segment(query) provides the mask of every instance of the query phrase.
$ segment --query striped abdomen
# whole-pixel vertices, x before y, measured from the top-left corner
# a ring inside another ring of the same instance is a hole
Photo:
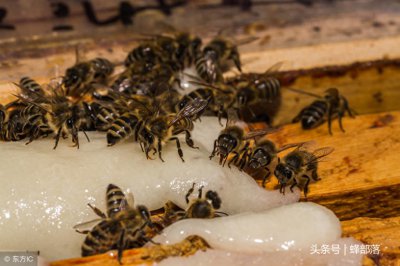
[[[104,79],[111,75],[114,70],[114,66],[109,60],[102,58],[96,58],[90,61],[93,69],[94,71],[94,79]]]
[[[106,197],[107,215],[112,218],[116,214],[121,211],[122,208],[126,208],[127,207],[127,203],[125,195],[119,187],[112,184],[109,184],[107,188]]]
[[[213,83],[219,80],[222,80],[222,75],[219,69],[219,67],[216,60],[213,56],[204,54],[205,53],[199,53],[196,55],[195,62],[195,68],[197,72],[198,75],[204,80],[209,83]]]
[[[323,123],[325,116],[327,113],[328,107],[326,102],[324,101],[316,100],[318,101],[314,101],[311,105],[307,107],[303,110],[301,118],[301,122],[303,129],[311,129]]]
[[[120,227],[119,224],[114,221],[108,219],[103,221],[102,221],[93,228],[87,235],[81,248],[82,256],[87,256],[104,253],[112,249],[116,248],[117,243],[118,243]]]
[[[132,113],[128,112],[129,113],[125,113],[115,120],[110,127],[107,132],[107,141],[109,146],[111,146],[122,140],[127,138],[133,134],[139,121],[139,117],[136,115]]]
[[[273,102],[275,100],[279,97],[280,97],[280,88],[281,88],[279,80],[275,78],[269,77],[271,78],[261,79],[254,81],[255,88],[257,89],[259,98],[261,100],[265,100],[269,102]]]
[[[28,77],[23,77],[22,79],[21,77],[19,84],[23,91],[26,92],[30,92],[42,94],[44,93],[42,88],[37,82],[32,79]]]
[[[124,63],[126,67],[128,67],[136,62],[151,62],[155,63],[158,58],[158,57],[156,53],[152,47],[147,45],[141,45],[141,46],[134,48],[128,55]]]
[[[101,130],[108,130],[117,117],[117,114],[112,110],[108,108],[102,107],[98,110],[96,117],[95,125],[96,129]]]

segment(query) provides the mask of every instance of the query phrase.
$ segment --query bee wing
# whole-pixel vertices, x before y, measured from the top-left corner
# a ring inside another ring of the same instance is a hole
[[[276,74],[286,62],[285,61],[282,61],[278,62],[274,64],[263,73],[269,75]]]
[[[103,220],[105,220],[101,218],[97,218],[86,222],[80,223],[74,226],[73,225],[73,229],[78,230],[86,230],[91,228],[98,223]]]
[[[227,116],[226,127],[232,126],[236,125],[240,121],[237,110],[231,108],[227,110]]]
[[[132,207],[134,206],[134,198],[133,193],[129,191],[126,195],[126,200],[122,202],[126,202],[124,203]]]
[[[308,164],[317,162],[321,162],[322,161],[321,159],[327,156],[333,152],[334,150],[334,148],[330,147],[324,147],[316,150],[311,154],[315,155],[308,161],[305,163]]]
[[[297,143],[292,143],[281,146],[278,150],[278,153],[288,149],[296,147],[297,148],[303,147],[307,142],[301,142]]]
[[[272,129],[258,130],[252,131],[246,134],[243,139],[245,140],[255,138],[261,136],[262,136],[273,133],[277,132],[281,129],[270,128]]]
[[[173,120],[169,123],[169,127],[171,126],[181,119],[187,117],[191,117],[196,115],[204,110],[207,106],[209,102],[209,99],[205,100],[200,98],[195,98],[195,99],[188,103],[184,108],[179,111]]]

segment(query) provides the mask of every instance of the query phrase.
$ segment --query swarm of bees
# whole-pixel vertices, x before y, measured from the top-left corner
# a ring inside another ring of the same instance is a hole
[[[334,150],[328,146],[310,151],[307,147],[307,142],[287,144],[279,147],[263,136],[279,130],[271,127],[264,130],[244,130],[243,123],[261,121],[270,124],[281,103],[281,84],[274,74],[283,63],[277,63],[263,73],[242,73],[242,66],[237,46],[234,41],[218,36],[204,45],[201,37],[185,32],[178,32],[170,34],[152,35],[145,36],[138,46],[130,51],[123,62],[123,69],[115,75],[117,65],[104,58],[97,58],[82,62],[77,61],[73,66],[67,69],[61,80],[55,80],[43,86],[28,77],[23,77],[16,85],[19,89],[15,100],[5,105],[0,105],[0,141],[16,141],[27,140],[27,144],[40,138],[54,137],[56,150],[60,139],[71,138],[74,147],[80,148],[79,131],[90,141],[86,131],[104,131],[108,147],[130,139],[138,143],[148,160],[156,156],[163,162],[162,149],[172,141],[176,144],[179,157],[184,161],[180,137],[184,137],[186,145],[193,149],[197,148],[191,136],[195,121],[206,115],[217,116],[222,126],[222,118],[227,118],[227,123],[215,141],[210,158],[217,157],[221,165],[235,166],[242,170],[264,171],[263,186],[268,182],[272,173],[277,177],[282,194],[289,185],[291,190],[297,185],[307,197],[310,182],[318,181],[318,163]],[[76,230],[87,235],[81,250],[83,256],[101,253],[117,248],[119,261],[125,248],[141,246],[151,239],[146,236],[146,230],[154,230],[154,224],[145,206],[134,206],[117,186],[109,184],[106,196],[107,212],[103,213],[97,208],[89,205],[100,218],[93,221],[76,226]],[[343,132],[342,119],[346,113],[353,118],[355,113],[350,107],[345,97],[335,88],[331,88],[322,96],[299,90],[287,88],[293,91],[311,96],[317,99],[302,110],[292,121],[299,122],[304,129],[312,129],[327,121],[329,133],[332,134],[331,126],[333,118],[338,118],[340,128]],[[182,209],[171,202],[165,204],[162,226],[165,226],[181,219],[194,218],[211,218],[227,214],[219,211],[221,200],[216,192],[208,190],[203,198],[202,186],[198,191],[198,197],[190,202],[189,197],[194,191],[195,183],[186,195],[187,209]],[[270,108],[271,112],[256,114],[255,107],[260,103]],[[240,73],[227,79],[224,75],[231,65]],[[189,83],[197,88],[187,91],[182,84],[183,78],[190,78]],[[90,230],[80,230],[93,222],[98,223]],[[278,154],[289,149],[294,149],[281,159]],[[196,74],[189,74],[188,69]]]

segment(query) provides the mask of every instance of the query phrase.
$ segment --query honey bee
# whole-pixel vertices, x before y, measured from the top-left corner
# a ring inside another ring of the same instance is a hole
[[[160,160],[163,161],[161,153],[162,153],[162,148],[168,141],[175,140],[177,145],[178,153],[183,162],[184,162],[182,149],[181,148],[180,141],[177,135],[184,132],[186,136],[185,139],[187,145],[192,148],[196,148],[193,143],[190,132],[193,128],[193,124],[192,120],[198,118],[198,116],[206,107],[209,101],[198,98],[196,98],[175,115],[176,114],[160,115],[162,116],[156,115],[145,120],[137,134],[139,143],[143,151],[146,155],[146,158],[151,159],[149,152],[154,150],[154,154],[158,152]]]
[[[191,188],[190,188],[185,196],[185,199],[188,206],[186,210],[182,209],[172,202],[170,201],[167,202],[164,207],[164,214],[162,218],[163,222],[163,228],[179,220],[193,218],[208,219],[224,215],[226,216],[227,214],[223,212],[217,211],[221,206],[221,200],[217,192],[211,190],[207,191],[203,199],[203,185],[199,189],[197,198],[191,200],[189,199],[190,195],[194,192],[195,184],[194,182]]]
[[[329,134],[332,135],[331,125],[333,117],[338,117],[339,126],[342,132],[344,132],[342,123],[342,119],[346,111],[350,117],[354,117],[354,111],[350,108],[347,100],[344,96],[340,94],[337,88],[330,88],[325,91],[325,95],[322,97],[318,95],[302,91],[295,89],[289,89],[296,92],[309,95],[318,98],[308,106],[302,109],[300,113],[293,119],[293,123],[300,121],[303,129],[312,129],[320,125],[327,120],[328,122],[328,126]]]
[[[227,115],[227,110],[235,107],[235,88],[229,85],[222,83],[209,84],[197,81],[189,82],[195,85],[203,86],[181,97],[179,101],[176,106],[176,110],[180,110],[186,106],[188,102],[196,98],[207,99],[208,103],[207,110],[218,117],[218,120],[222,127],[221,118],[225,115]]]
[[[126,67],[130,67],[138,62],[145,62],[151,65],[155,65],[157,63],[161,61],[160,52],[158,47],[154,45],[154,43],[150,41],[147,41],[134,48],[131,52],[129,52],[126,58],[124,63]]]
[[[309,183],[312,181],[316,181],[320,180],[317,173],[318,167],[318,162],[324,157],[328,155],[333,152],[334,148],[328,147],[320,148],[312,152],[307,151],[302,145],[295,150],[286,155],[281,161],[278,157],[278,163],[274,171],[274,174],[277,178],[279,182],[280,186],[280,192],[284,194],[286,185],[291,185],[290,189],[293,193],[293,188],[296,186],[303,190],[306,198],[309,190]]]
[[[233,154],[234,156],[229,160],[228,164],[229,168],[232,162],[237,163],[237,161],[242,159],[240,157],[247,153],[250,145],[250,140],[276,131],[275,129],[259,130],[251,131],[246,134],[242,126],[236,122],[240,119],[238,119],[236,113],[231,109],[229,111],[227,123],[226,127],[221,132],[218,137],[214,142],[213,150],[209,158],[212,159],[215,155],[220,156],[219,164],[225,165],[229,155]]]
[[[82,130],[89,142],[89,139],[84,130],[90,129],[95,117],[91,105],[83,101],[88,89],[81,91],[81,95],[73,96],[68,94],[68,90],[61,84],[58,84],[58,86],[54,88],[49,85],[50,90],[48,95],[40,94],[39,93],[35,94],[36,99],[25,99],[21,96],[17,96],[21,102],[25,102],[29,105],[33,105],[43,112],[43,119],[36,119],[37,124],[34,126],[37,128],[46,128],[47,132],[52,132],[56,134],[55,139],[55,143],[54,150],[58,146],[58,142],[61,137],[65,138],[69,133],[72,137],[72,141],[76,147],[79,147],[78,131]]]
[[[71,67],[67,69],[62,81],[67,90],[67,94],[71,96],[77,96],[80,94],[80,90],[91,83],[104,83],[106,79],[112,74],[114,70],[114,66],[109,60],[102,58],[96,58],[89,61],[85,62],[78,63]]]
[[[118,260],[121,264],[122,254],[125,249],[130,248],[143,246],[147,242],[151,240],[146,237],[144,229],[147,227],[152,228],[153,224],[150,217],[150,213],[145,206],[141,205],[134,207],[133,202],[129,202],[126,196],[118,186],[109,183],[106,194],[107,215],[99,209],[89,204],[87,205],[101,218],[73,226],[78,233],[87,234],[81,249],[82,256],[88,256],[103,253],[116,248],[118,251]],[[79,230],[93,224],[98,223],[90,230]]]
[[[241,114],[243,120],[253,122],[260,121],[255,112],[256,110],[263,120],[269,124],[271,124],[271,117],[275,114],[279,107],[281,102],[281,87],[280,82],[274,75],[285,62],[278,62],[270,67],[270,68],[263,73],[243,73],[240,75],[230,78],[225,82],[236,89],[235,93],[236,107]],[[251,116],[249,119],[246,115],[246,110]]]
[[[283,146],[278,149],[274,143],[265,138],[260,141],[256,141],[255,147],[251,149],[249,154],[242,157],[243,159],[239,166],[241,168],[248,167],[253,170],[257,170],[264,169],[266,173],[263,178],[262,185],[264,188],[266,183],[270,176],[271,172],[270,168],[272,163],[278,158],[277,155],[281,152],[290,148],[299,147],[305,143],[298,143],[288,144]]]
[[[197,72],[199,76],[207,82],[212,83],[219,81],[219,82],[223,81],[222,73],[223,69],[223,64],[228,61],[232,60],[239,71],[241,71],[241,65],[239,53],[237,47],[230,41],[220,37],[214,39],[204,47],[201,53],[197,53],[197,55],[195,58],[195,67]]]

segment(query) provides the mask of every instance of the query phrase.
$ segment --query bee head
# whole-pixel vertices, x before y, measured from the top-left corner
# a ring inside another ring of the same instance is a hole
[[[214,191],[207,191],[206,196],[205,194],[206,199],[210,200],[214,209],[219,209],[221,205],[221,200],[218,194]]]
[[[294,173],[292,169],[286,165],[282,163],[279,163],[276,167],[274,173],[278,180],[281,185],[285,185],[294,177]]]
[[[260,167],[266,166],[271,162],[271,158],[272,159],[270,154],[261,149],[256,149],[251,158],[249,162],[249,164],[250,168],[255,169],[262,168]]]
[[[190,208],[191,215],[189,215],[193,218],[211,218],[213,212],[211,204],[206,200],[202,199],[199,199],[192,203],[192,205]]]
[[[225,157],[229,155],[228,154],[234,150],[238,144],[238,142],[236,138],[230,134],[221,134],[218,138],[218,149],[220,154]]]

